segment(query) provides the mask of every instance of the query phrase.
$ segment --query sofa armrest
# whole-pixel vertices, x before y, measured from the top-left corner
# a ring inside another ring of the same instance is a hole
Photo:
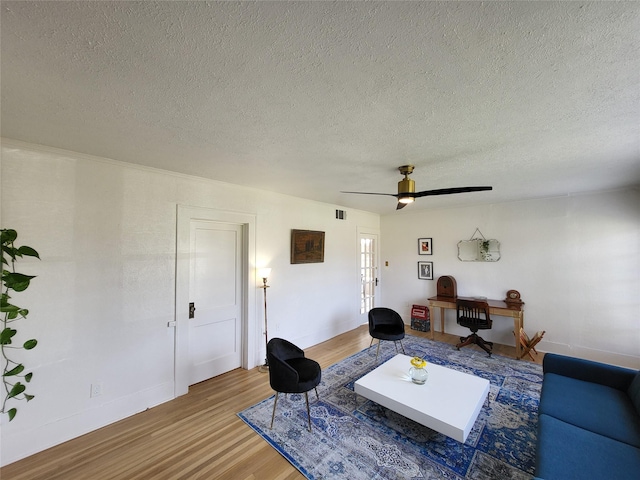
[[[543,359],[543,373],[552,373],[581,380],[599,384],[626,391],[629,387],[635,376],[638,372],[634,370],[616,366],[578,358],[549,353],[546,353]]]

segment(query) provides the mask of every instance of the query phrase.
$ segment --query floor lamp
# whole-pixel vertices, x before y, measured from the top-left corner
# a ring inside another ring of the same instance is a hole
[[[265,347],[265,363],[259,367],[259,371],[263,373],[268,372],[269,368],[267,355],[268,333],[267,310],[267,288],[270,288],[267,284],[267,280],[271,272],[271,268],[263,268],[258,271],[258,276],[262,278],[264,284],[259,288],[262,288],[264,292],[264,325]]]

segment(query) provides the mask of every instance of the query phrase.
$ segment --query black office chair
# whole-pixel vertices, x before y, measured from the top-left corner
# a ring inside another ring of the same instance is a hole
[[[267,345],[267,356],[269,368],[269,376],[271,388],[276,391],[270,429],[273,425],[279,393],[304,393],[309,423],[308,427],[311,432],[311,424],[308,394],[308,390],[315,389],[318,399],[317,386],[321,380],[321,369],[319,364],[313,360],[305,358],[304,351],[286,340],[279,338],[272,338]]]
[[[369,323],[369,332],[372,337],[370,347],[371,347],[374,339],[378,339],[378,345],[376,355],[376,362],[377,362],[381,341],[386,340],[393,341],[396,348],[396,352],[398,351],[396,342],[400,341],[403,353],[406,354],[401,340],[405,337],[405,325],[400,315],[392,309],[384,307],[377,307],[370,310],[368,315]]]
[[[472,333],[466,337],[460,337],[460,342],[455,346],[458,350],[465,345],[475,344],[479,346],[491,356],[492,352],[493,343],[486,341],[477,335],[478,330],[483,329],[492,329],[492,322],[489,312],[489,304],[485,301],[469,300],[457,299],[456,303],[457,307],[457,323],[462,326],[469,328]]]

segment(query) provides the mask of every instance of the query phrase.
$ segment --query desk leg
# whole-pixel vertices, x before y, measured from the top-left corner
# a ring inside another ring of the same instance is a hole
[[[434,325],[435,319],[433,315],[433,311],[431,307],[429,307],[430,328],[430,332],[431,340],[434,340]]]
[[[521,312],[516,316],[514,316],[514,334],[515,342],[516,358],[517,360],[521,359],[522,353],[522,346],[519,340],[520,338],[520,330],[523,326],[523,313]]]
[[[441,333],[445,333],[445,309],[444,307],[440,307],[440,314],[441,330],[440,328]]]

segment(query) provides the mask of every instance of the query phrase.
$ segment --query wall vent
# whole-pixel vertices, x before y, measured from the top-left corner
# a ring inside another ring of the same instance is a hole
[[[346,211],[342,210],[336,210],[336,219],[345,220],[346,218]]]

